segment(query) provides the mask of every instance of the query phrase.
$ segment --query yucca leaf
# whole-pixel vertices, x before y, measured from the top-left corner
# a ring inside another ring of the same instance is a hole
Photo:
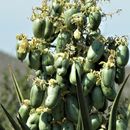
[[[116,96],[111,109],[110,114],[108,128],[108,130],[116,130],[116,114],[119,101],[121,94],[126,83],[130,75],[129,73],[125,80],[119,91]]]
[[[24,99],[19,86],[14,73],[11,66],[9,66],[9,70],[11,75],[14,87],[18,98],[19,103],[21,104]]]
[[[76,128],[76,130],[82,130],[82,124],[81,113],[79,109],[78,116],[78,122]]]
[[[81,117],[83,126],[83,130],[91,130],[91,124],[89,116],[88,108],[88,104],[86,100],[85,99],[84,94],[83,96],[82,85],[77,71],[76,69],[76,74],[77,84],[77,88],[76,86],[77,90],[77,94],[79,105],[79,106],[81,113]]]
[[[81,111],[79,111],[78,116],[78,122],[76,128],[76,130],[84,130],[84,129],[81,116]]]
[[[26,124],[21,117],[19,113],[18,114],[17,119],[22,129],[23,130],[30,130],[28,126]]]
[[[5,129],[0,123],[0,130],[5,130]]]
[[[129,103],[127,110],[127,119],[130,120],[130,105]]]
[[[1,106],[7,117],[14,129],[15,130],[21,130],[19,126],[16,122],[8,112],[1,103]]]

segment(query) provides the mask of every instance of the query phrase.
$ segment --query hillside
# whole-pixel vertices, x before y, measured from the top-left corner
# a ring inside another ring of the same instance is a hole
[[[17,59],[16,58],[5,53],[0,51],[0,76],[4,71],[8,71],[8,65],[10,65],[14,68],[19,70],[23,73],[24,73],[27,67],[24,63],[21,62]]]
[[[8,65],[11,65],[15,73],[15,75],[20,86],[21,91],[22,90],[24,98],[28,98],[29,94],[28,94],[30,90],[30,85],[28,81],[27,82],[28,76],[27,72],[31,73],[30,72],[27,66],[27,65],[21,62],[17,59],[16,58],[9,55],[5,53],[1,52],[0,53],[0,103],[2,103],[7,110],[8,110],[11,115],[15,117],[16,116],[15,113],[16,113],[19,106],[18,99],[17,101],[16,93],[13,87],[13,84],[10,77],[11,77],[9,72]],[[0,109],[0,119],[1,125],[2,125],[8,130],[12,129],[11,128],[10,125],[1,108]]]
[[[7,86],[10,88],[7,88],[14,91],[13,86],[13,84],[11,80],[11,76],[9,72],[9,65],[11,65],[15,74],[16,78],[19,82],[20,85],[23,86],[27,83],[25,82],[30,83],[26,80],[28,80],[28,75],[29,77],[32,71],[30,71],[30,70],[26,64],[21,62],[16,58],[5,53],[1,52],[0,53],[0,95],[4,94],[2,92],[3,89],[3,92],[6,87],[4,88],[1,87],[3,86]]]

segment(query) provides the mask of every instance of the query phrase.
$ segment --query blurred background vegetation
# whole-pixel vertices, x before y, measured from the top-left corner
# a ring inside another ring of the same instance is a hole
[[[19,61],[14,57],[12,57],[2,52],[0,52],[0,103],[4,105],[5,109],[6,107],[8,111],[15,119],[16,115],[17,110],[18,112],[19,105],[15,90],[13,84],[12,79],[11,81],[11,76],[9,72],[8,65],[11,65],[15,74],[16,77],[21,90],[24,97],[25,98],[29,98],[29,93],[31,85],[29,78],[30,74],[31,76],[31,71],[27,66],[27,65]],[[4,129],[2,129],[2,125],[7,130],[11,130],[11,126],[7,118],[4,114],[2,109],[0,107],[0,130],[5,130]]]
[[[15,75],[19,84],[21,91],[25,98],[29,98],[30,89],[31,87],[30,78],[33,73],[28,67],[25,63],[20,62],[19,60],[14,57],[8,55],[8,54],[1,52],[0,53],[0,103],[4,105],[4,106],[8,111],[14,118],[16,117],[16,113],[18,110],[19,106],[18,99],[17,99],[15,90],[13,86],[12,79],[11,81],[11,76],[9,72],[8,65],[11,65],[15,73]],[[11,126],[7,118],[4,114],[3,110],[0,107],[0,130],[6,130],[1,127],[3,126],[7,130],[11,130]],[[130,90],[130,79],[129,79],[123,92],[121,100],[123,100],[127,97],[130,103]],[[129,72],[130,74],[130,66],[127,66],[126,69],[126,76]],[[117,86],[116,89],[121,88]]]

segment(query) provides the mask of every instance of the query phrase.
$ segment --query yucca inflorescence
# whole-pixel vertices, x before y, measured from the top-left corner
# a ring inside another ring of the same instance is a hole
[[[30,94],[30,99],[25,99],[19,94],[21,105],[18,112],[17,118],[23,130],[88,130],[115,130],[126,130],[127,126],[129,113],[127,111],[127,105],[123,107],[117,107],[120,95],[125,84],[125,82],[118,93],[118,95],[115,89],[115,84],[119,84],[123,83],[125,76],[125,67],[129,58],[129,52],[127,39],[125,36],[119,37],[104,37],[101,33],[99,26],[104,15],[101,9],[97,4],[97,1],[89,0],[80,1],[76,0],[71,2],[68,0],[59,0],[47,1],[48,0],[42,2],[41,6],[33,9],[33,13],[31,18],[33,25],[33,37],[29,38],[24,34],[17,35],[18,44],[17,47],[17,56],[19,60],[24,61],[26,57],[28,62],[28,66],[35,71],[36,76],[32,80],[32,86]],[[112,107],[109,105],[112,101]],[[125,81],[126,82],[129,76],[129,74]]]

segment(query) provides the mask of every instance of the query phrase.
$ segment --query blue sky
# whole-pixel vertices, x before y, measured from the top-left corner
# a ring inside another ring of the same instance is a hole
[[[15,36],[20,33],[24,33],[31,37],[32,35],[31,23],[28,18],[31,16],[32,12],[32,7],[35,7],[36,5],[40,5],[41,1],[42,0],[1,0],[0,9],[0,50],[8,53],[11,55],[15,55],[15,51],[16,41]],[[103,34],[107,36],[124,35],[128,35],[130,40],[130,5],[130,0],[111,0],[111,2],[106,2],[102,4],[103,10],[107,13],[116,11],[116,9],[122,9],[123,11],[119,14],[115,14],[112,18],[108,17],[107,20],[104,20],[101,25],[101,27],[100,27]]]

